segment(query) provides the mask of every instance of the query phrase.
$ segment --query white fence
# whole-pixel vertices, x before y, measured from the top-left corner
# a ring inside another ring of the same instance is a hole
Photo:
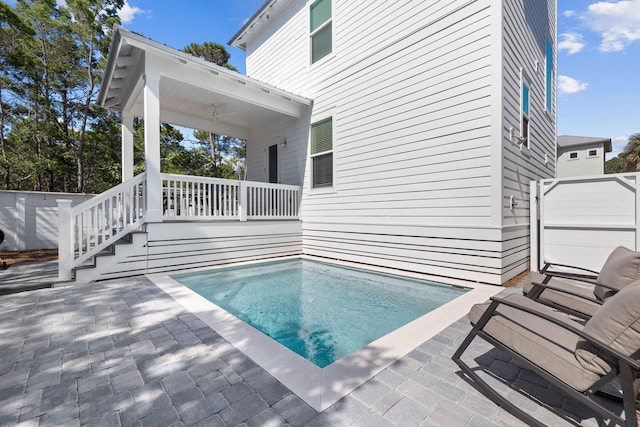
[[[535,271],[547,262],[584,267],[598,271],[609,254],[616,246],[622,245],[634,250],[640,250],[640,174],[634,173],[578,178],[550,179],[531,183],[531,269]]]
[[[56,200],[62,198],[70,200],[73,206],[92,198],[94,194],[36,192],[14,191],[0,191],[0,228],[5,236],[5,240],[0,246],[0,250],[14,251],[21,250],[46,249],[56,249],[58,245],[58,205]]]

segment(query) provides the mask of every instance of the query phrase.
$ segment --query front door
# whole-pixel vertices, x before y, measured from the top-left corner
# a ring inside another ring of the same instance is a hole
[[[268,165],[269,183],[278,183],[278,154],[277,145],[269,146],[268,157]]]

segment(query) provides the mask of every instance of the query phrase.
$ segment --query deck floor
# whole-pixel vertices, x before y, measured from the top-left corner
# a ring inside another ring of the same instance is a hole
[[[325,426],[329,425],[378,426],[519,426],[523,423],[481,395],[462,375],[450,357],[470,328],[467,319],[460,319],[321,413],[317,412],[205,324],[143,276],[81,285],[64,286],[9,294],[0,298],[0,425],[25,425],[149,426],[168,425]],[[536,375],[513,364],[501,353],[480,340],[469,349],[468,357],[497,377],[506,378],[510,383],[563,412],[571,414],[579,425],[597,426],[599,420],[587,409],[567,399]],[[521,407],[549,426],[574,425],[530,398],[496,381],[499,387]],[[37,263],[25,267],[24,273],[28,278],[55,277],[51,264]],[[0,271],[0,288],[20,280],[17,271]],[[519,287],[505,289],[503,293],[520,292]]]

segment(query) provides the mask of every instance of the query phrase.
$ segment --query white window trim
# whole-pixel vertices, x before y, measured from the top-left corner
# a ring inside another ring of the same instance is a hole
[[[331,0],[331,18],[326,21],[312,32],[309,32],[308,51],[309,63],[312,67],[325,62],[335,57],[335,49],[336,45],[335,40],[335,0]],[[312,42],[313,36],[324,28],[330,23],[332,24],[331,33],[331,52],[313,63],[312,52]],[[317,0],[309,0],[306,6],[307,12],[307,23],[310,24],[311,14],[311,5]]]
[[[568,160],[572,161],[577,160],[579,160],[579,152],[577,151],[571,151],[573,152],[568,152]],[[576,154],[576,157],[571,157],[572,154]]]
[[[310,121],[309,127],[308,154],[307,164],[309,168],[309,174],[308,187],[311,194],[328,194],[337,192],[336,185],[336,119],[335,108],[325,110],[314,113]],[[328,118],[332,118],[332,148],[331,153],[333,154],[332,159],[333,163],[332,168],[332,185],[327,187],[313,188],[313,157],[316,155],[326,154],[330,151],[327,151],[313,155],[311,153],[311,126],[316,123]]]
[[[599,157],[597,149],[588,149],[587,152],[587,157],[590,158],[594,158]],[[595,151],[595,154],[592,155],[590,152],[592,151]]]
[[[526,142],[520,143],[520,149],[526,148],[527,150],[531,150],[531,114],[532,104],[531,100],[532,96],[532,89],[531,80],[524,68],[520,68],[519,91],[519,109],[518,113],[519,119],[519,137],[524,139],[524,123],[523,116],[526,116],[527,120],[527,137]],[[528,114],[524,115],[524,104],[523,87],[526,83],[529,92],[528,101]]]

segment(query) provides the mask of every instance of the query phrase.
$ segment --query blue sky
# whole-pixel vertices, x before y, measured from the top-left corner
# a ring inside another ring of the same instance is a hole
[[[640,23],[640,0],[558,0],[558,134],[612,138],[614,151],[608,157],[614,156],[623,149],[629,136],[640,131]],[[173,0],[127,0],[121,14],[123,26],[169,46],[180,49],[193,42],[200,43],[207,41],[225,44],[259,8],[264,0],[187,0],[180,2]],[[226,48],[231,54],[230,62],[244,74],[244,52],[231,47]]]

